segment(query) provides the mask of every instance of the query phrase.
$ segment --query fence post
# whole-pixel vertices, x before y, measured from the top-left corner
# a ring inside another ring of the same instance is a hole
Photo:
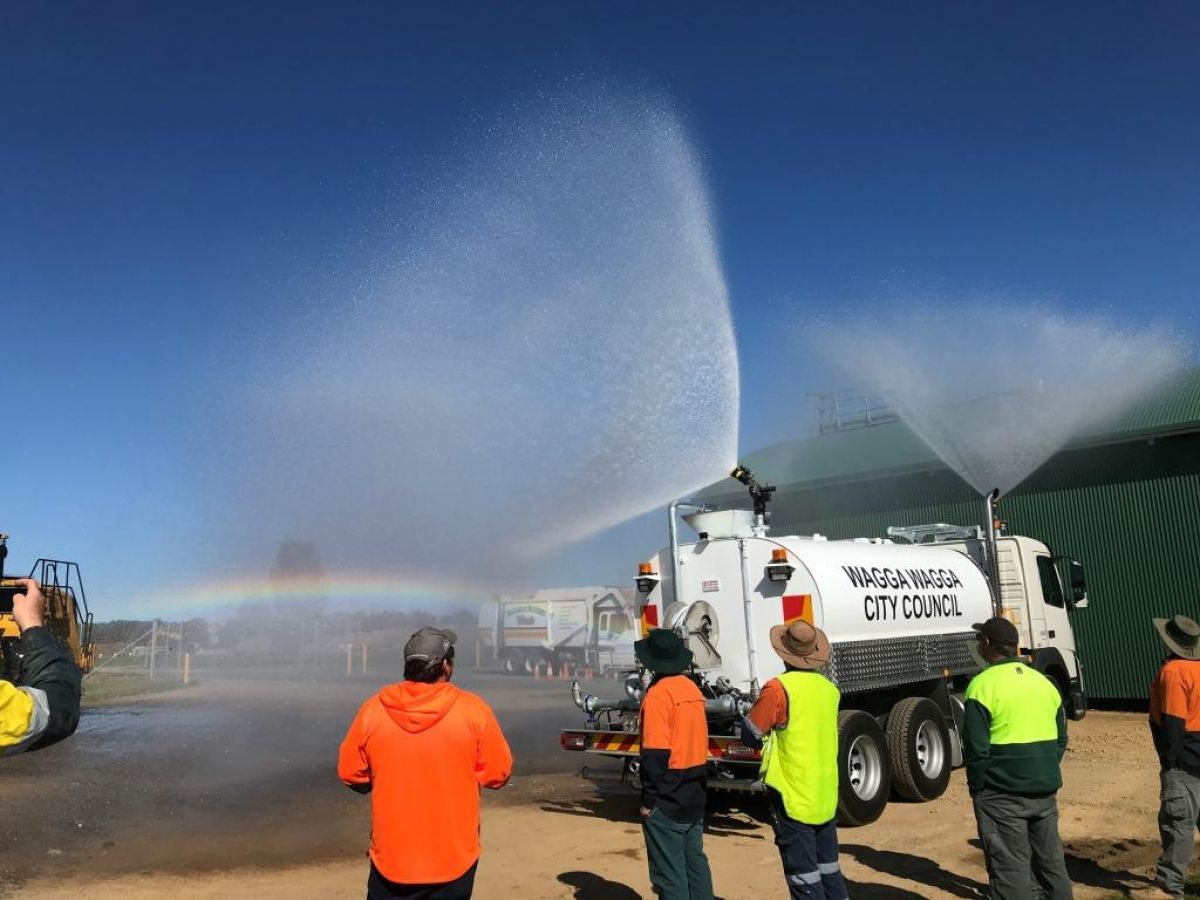
[[[367,673],[368,657],[368,645],[364,642],[361,649],[361,670],[364,675]]]
[[[186,653],[183,660],[182,678],[184,686],[190,683],[190,653]]]
[[[346,643],[346,676],[349,677],[352,675],[352,656],[353,648],[352,643]]]
[[[154,619],[152,623],[152,635],[150,655],[150,678],[153,682],[155,678],[156,663],[157,641],[158,620]]]

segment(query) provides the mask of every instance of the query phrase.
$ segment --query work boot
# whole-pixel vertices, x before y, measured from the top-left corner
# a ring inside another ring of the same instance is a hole
[[[1167,891],[1157,884],[1152,886],[1136,889],[1130,892],[1130,897],[1134,900],[1179,900],[1183,897],[1183,893],[1175,894]]]

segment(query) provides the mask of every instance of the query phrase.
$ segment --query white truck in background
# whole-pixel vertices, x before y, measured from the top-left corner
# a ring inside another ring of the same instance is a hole
[[[695,654],[691,674],[708,700],[710,788],[761,791],[757,776],[760,754],[739,742],[739,723],[766,681],[784,671],[768,640],[771,626],[801,618],[825,630],[833,650],[825,672],[843,692],[839,724],[839,821],[847,825],[867,824],[881,816],[892,791],[907,800],[932,800],[945,792],[951,769],[962,762],[963,691],[981,667],[971,626],[998,613],[1018,626],[1022,653],[1059,686],[1069,716],[1082,719],[1087,707],[1081,665],[1067,611],[1088,605],[1081,564],[1054,557],[1044,543],[1028,537],[1004,535],[996,515],[996,493],[987,498],[985,527],[937,525],[889,529],[889,537],[831,541],[819,536],[770,536],[765,505],[772,491],[741,466],[732,473],[750,489],[755,511],[697,509],[682,518],[698,533],[696,542],[680,544],[675,532],[676,506],[670,506],[671,544],[639,567],[637,601],[643,633],[654,627],[674,628]],[[617,758],[624,764],[619,774],[584,767],[585,778],[615,777],[637,784],[638,712],[649,672],[628,676],[623,699],[584,696],[576,683],[572,697],[587,718],[583,726],[561,732],[562,748]],[[1070,593],[1063,590],[1059,569],[1069,572]]]
[[[557,672],[565,664],[577,669],[588,668],[600,673],[634,669],[633,643],[638,635],[634,589],[628,588],[596,586],[592,587],[541,589],[530,595],[499,595],[484,603],[480,610],[479,633],[482,644],[507,672],[514,674],[533,674],[535,667],[549,665]]]

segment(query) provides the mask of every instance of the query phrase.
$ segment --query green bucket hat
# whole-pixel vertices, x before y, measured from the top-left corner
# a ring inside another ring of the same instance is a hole
[[[647,638],[635,642],[634,647],[636,659],[645,667],[658,674],[669,675],[678,674],[686,670],[693,660],[693,653],[671,629],[658,628],[650,631]]]
[[[1176,615],[1169,619],[1153,618],[1153,623],[1164,643],[1171,652],[1182,658],[1190,660],[1200,660],[1200,624],[1188,617],[1181,615]]]

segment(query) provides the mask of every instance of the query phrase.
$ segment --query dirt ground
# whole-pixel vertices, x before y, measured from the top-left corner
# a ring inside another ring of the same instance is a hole
[[[631,900],[650,896],[634,796],[613,789],[597,790],[566,774],[526,777],[509,796],[488,796],[483,825],[484,852],[477,881],[476,897],[533,900]],[[1142,715],[1095,712],[1073,726],[1060,799],[1061,829],[1078,898],[1109,898],[1146,884],[1156,854],[1157,768]],[[855,898],[970,898],[983,896],[986,880],[961,770],[943,798],[928,804],[893,803],[876,824],[841,831],[843,867]],[[366,865],[362,852],[345,852],[304,865],[166,874],[162,869],[90,880],[84,893],[94,900],[113,898],[255,898],[261,900],[363,896]],[[754,803],[745,811],[726,800],[711,815],[706,838],[718,895],[727,899],[786,897],[775,847]],[[65,882],[42,878],[26,882],[19,896],[43,900],[75,898],[82,894],[78,875]],[[358,810],[365,847],[368,810]]]

